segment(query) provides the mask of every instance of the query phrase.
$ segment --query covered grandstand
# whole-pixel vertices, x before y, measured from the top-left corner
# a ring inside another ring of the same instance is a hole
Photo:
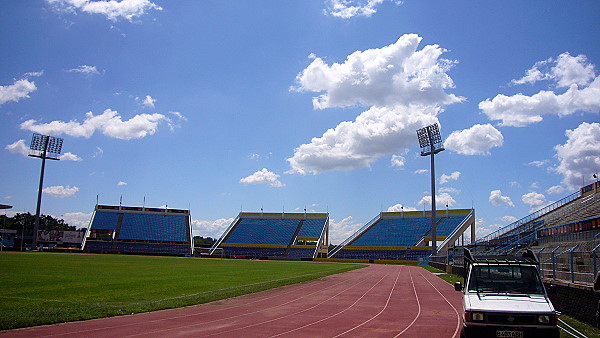
[[[432,238],[431,233],[432,223],[431,212],[411,211],[409,212],[382,212],[376,217],[331,251],[327,257],[338,259],[396,260],[415,261],[428,257],[431,253],[431,244]],[[471,238],[474,238],[475,226],[474,209],[456,209],[438,213],[436,231],[438,246],[438,250],[442,252],[459,239],[467,228],[471,227]]]
[[[110,253],[127,253],[161,255],[177,255],[188,256],[193,254],[193,249],[190,222],[190,210],[135,207],[97,205],[87,230],[82,247],[84,251]]]
[[[294,259],[326,257],[328,244],[329,218],[327,213],[261,213],[241,212],[212,247],[209,253],[213,254],[218,250],[222,250],[222,254],[229,257],[252,258],[283,258]]]

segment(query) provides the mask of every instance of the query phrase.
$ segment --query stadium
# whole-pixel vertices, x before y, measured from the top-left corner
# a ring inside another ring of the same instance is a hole
[[[190,210],[184,209],[135,207],[118,205],[96,205],[79,249],[45,248],[51,252],[79,252],[110,257],[172,256],[177,257],[193,257],[190,262],[270,262],[295,261],[306,263],[312,261],[330,264],[353,263],[372,263],[369,267],[344,273],[344,278],[322,277],[316,282],[301,283],[289,290],[284,287],[258,293],[256,298],[233,298],[223,303],[227,310],[211,321],[210,316],[202,315],[192,335],[233,333],[245,330],[261,335],[275,322],[291,316],[284,308],[295,303],[294,312],[303,313],[300,309],[318,307],[328,297],[337,297],[327,291],[361,299],[374,290],[389,292],[385,307],[401,309],[418,314],[420,310],[392,300],[401,297],[415,301],[422,307],[438,308],[443,300],[448,307],[435,320],[427,317],[405,324],[404,329],[393,328],[390,332],[418,334],[418,327],[434,328],[434,322],[446,323],[435,331],[442,336],[455,336],[461,331],[455,319],[460,318],[461,296],[446,289],[451,286],[437,277],[424,275],[420,266],[437,268],[441,271],[463,275],[462,248],[468,248],[479,255],[519,255],[524,249],[532,249],[540,261],[539,268],[546,284],[558,289],[558,294],[550,296],[557,309],[582,322],[593,324],[594,318],[591,308],[598,302],[598,295],[591,290],[593,279],[599,270],[598,253],[600,246],[600,183],[595,182],[511,224],[481,238],[475,238],[475,209],[454,209],[438,210],[435,220],[437,232],[437,254],[432,253],[432,211],[381,212],[337,246],[330,245],[329,236],[329,213],[290,213],[240,212],[210,249],[193,247]],[[152,329],[153,322],[164,324],[164,320],[181,316],[178,312],[158,316],[151,313],[129,320],[125,326],[108,323],[101,330],[115,335],[130,334],[129,328],[174,333],[180,332],[180,325]],[[334,321],[334,327],[355,333],[368,334],[375,332],[363,327],[366,322],[378,323],[378,328],[385,327],[390,320],[375,319],[380,315],[349,310],[353,305],[335,304],[340,307],[348,306],[348,320]],[[335,314],[313,319],[307,324],[286,324],[284,332],[290,333],[310,327],[306,334],[341,333],[319,323],[332,320]],[[245,304],[256,304],[251,313],[272,313],[261,321],[251,318],[223,326],[219,322],[245,315],[251,309]],[[366,280],[379,280],[360,296],[348,291],[338,291],[337,285],[361,285]],[[71,332],[96,332],[83,324],[56,325],[56,335]],[[41,327],[7,332],[28,336],[42,333]],[[46,244],[56,239],[47,231],[39,231],[40,242]],[[211,313],[217,310],[211,302],[198,307],[199,313]],[[196,304],[197,299],[187,304],[187,296],[175,296],[165,300],[186,299],[174,307]],[[440,295],[435,297],[420,294],[428,284]],[[15,242],[14,234],[6,232],[8,240],[3,242],[3,248]],[[205,301],[232,297],[228,290],[221,296]],[[318,303],[305,303],[318,293]],[[395,288],[399,281],[412,288]],[[376,301],[376,296],[364,298],[364,302]],[[300,271],[309,272],[308,266],[298,266]],[[232,274],[243,274],[228,267]],[[465,244],[465,233],[471,239]],[[132,312],[147,311],[132,308]]]

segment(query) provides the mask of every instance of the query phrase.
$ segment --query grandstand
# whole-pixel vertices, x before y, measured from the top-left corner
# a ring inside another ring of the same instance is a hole
[[[193,254],[193,249],[190,222],[190,210],[152,208],[97,205],[87,230],[82,247],[84,251],[110,253],[128,253],[158,255],[180,255],[187,256]]]
[[[241,212],[212,247],[210,252],[211,256],[219,248],[223,249],[223,255],[236,258],[283,258],[294,259],[326,257],[328,244],[329,218],[327,213],[259,213]]]
[[[376,217],[331,251],[328,258],[343,259],[394,260],[416,261],[428,257],[431,253],[431,243],[432,239],[431,232],[432,225],[431,212],[412,211],[408,212],[382,212]],[[436,231],[437,241],[442,243],[437,247],[440,252],[447,250],[448,246],[454,244],[462,235],[467,228],[471,227],[471,238],[474,238],[475,226],[474,209],[457,209],[438,212]]]
[[[582,188],[578,191],[478,240],[472,247],[472,251],[480,255],[516,254],[525,248],[530,248],[540,257],[540,268],[545,277],[573,282],[581,282],[591,284],[593,278],[600,268],[600,262],[597,262],[597,253],[600,249],[600,183],[596,182]]]

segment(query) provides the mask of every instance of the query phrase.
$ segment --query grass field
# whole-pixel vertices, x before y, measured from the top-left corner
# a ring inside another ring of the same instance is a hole
[[[317,278],[362,267],[364,265],[308,262],[259,261],[118,255],[26,253],[2,252],[0,258],[0,330],[54,323],[136,313],[199,304]]]

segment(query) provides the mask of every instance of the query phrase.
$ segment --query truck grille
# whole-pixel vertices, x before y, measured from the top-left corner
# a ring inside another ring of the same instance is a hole
[[[517,325],[526,324],[535,324],[535,319],[536,319],[535,315],[525,315],[503,314],[492,314],[487,314],[487,322],[491,323],[500,324],[513,324]]]

